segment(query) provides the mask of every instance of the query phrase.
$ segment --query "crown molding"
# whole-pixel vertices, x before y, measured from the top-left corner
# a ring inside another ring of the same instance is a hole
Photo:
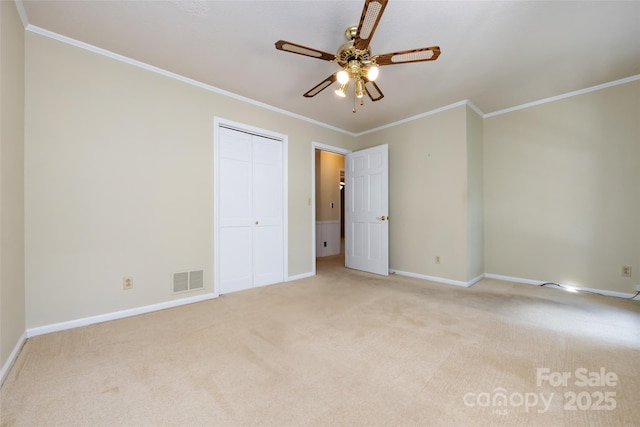
[[[14,0],[22,21],[25,26],[25,30],[101,55],[183,82],[191,85],[259,107],[341,133],[354,137],[358,137],[393,127],[465,105],[471,109],[484,119],[543,104],[600,90],[634,81],[640,80],[640,75],[633,76],[571,92],[484,114],[481,109],[468,99],[460,101],[413,116],[364,131],[356,133],[330,125],[326,123],[233,93],[186,77],[98,47],[42,28],[28,23],[28,18],[24,9],[23,0]]]
[[[225,96],[259,107],[301,120],[351,136],[356,136],[353,133],[319,121],[282,109],[215,87],[198,81],[160,68],[95,46],[36,26],[30,24],[25,27],[25,30],[43,36],[101,55],[140,68],[210,91]]]
[[[588,93],[616,86],[638,80],[640,80],[640,75],[633,76],[594,86],[543,99],[497,111],[485,114],[483,118],[488,118],[527,108],[533,107],[547,103]]]
[[[357,137],[389,128],[402,124],[417,120],[426,117],[448,110],[469,104],[467,100],[463,100],[455,103],[432,110],[413,116],[394,122],[390,123],[365,131],[355,134]]]
[[[477,114],[482,118],[486,117],[485,116],[485,113],[478,107],[469,100],[467,98],[466,102],[467,106],[471,108]]]
[[[24,28],[26,29],[29,25],[28,17],[25,9],[24,8],[24,4],[22,0],[15,0],[14,2],[19,16],[22,22]]]

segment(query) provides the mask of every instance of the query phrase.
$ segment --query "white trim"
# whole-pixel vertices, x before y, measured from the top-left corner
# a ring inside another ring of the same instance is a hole
[[[7,360],[0,371],[0,388],[5,380],[9,372],[13,366],[21,350],[26,342],[27,336],[26,330],[21,336],[16,344],[13,349]]]
[[[543,99],[493,112],[485,114],[483,118],[488,118],[531,107],[568,98],[611,87],[635,81],[640,79],[640,75],[637,75],[621,79],[590,87]]]
[[[272,111],[301,120],[351,136],[356,136],[353,133],[322,122],[285,110],[242,96],[177,74],[142,62],[86,43],[30,24],[24,28],[28,31],[101,55],[165,76],[200,88]]]
[[[288,166],[289,162],[288,143],[288,136],[284,134],[284,139],[282,140],[283,148],[283,162],[282,167],[283,189],[283,215],[282,219],[283,227],[283,278],[285,281],[289,274],[289,266],[288,261],[289,257],[288,238],[289,221],[288,218],[289,202],[288,193],[289,183],[288,179],[289,177]]]
[[[309,273],[305,273],[287,277],[285,280],[287,282],[299,280],[306,278],[312,277],[316,275],[315,272],[307,272]]]
[[[30,25],[29,23],[27,14],[22,0],[15,0],[14,2],[19,16],[25,29]]]
[[[317,142],[312,142],[312,147],[314,150],[317,149],[322,151],[326,151],[338,154],[346,155],[352,152],[352,150],[342,148],[325,144]],[[315,161],[315,156],[314,159]]]
[[[485,278],[512,282],[521,283],[539,286],[544,283],[544,281],[540,281],[520,278],[508,276],[485,273]]]
[[[481,111],[482,110],[469,100],[466,100],[466,105],[468,106],[482,118],[486,117],[485,116],[485,114]]]
[[[213,292],[215,296],[220,296],[219,289],[220,275],[218,266],[219,260],[218,249],[219,251],[218,230],[218,225],[217,214],[219,211],[219,194],[217,185],[220,179],[219,168],[216,167],[219,156],[219,144],[215,141],[219,141],[219,119],[214,116],[213,143],[213,156],[212,160],[213,170],[212,178],[213,198],[213,211],[214,215],[213,222],[213,285]]]
[[[474,285],[478,282],[484,279],[485,275],[483,274],[480,275],[472,279],[471,281],[467,282],[468,286],[466,287],[470,287]]]
[[[440,113],[447,110],[459,107],[464,105],[468,105],[469,101],[464,100],[445,106],[426,112],[410,117],[394,122],[368,130],[355,134],[356,138],[357,137],[389,128],[402,124],[417,120],[428,116]]]
[[[311,261],[312,268],[311,275],[316,275],[316,259],[317,255],[316,250],[316,183],[315,178],[316,174],[315,167],[316,162],[315,161],[316,150],[326,151],[338,154],[346,155],[353,151],[350,150],[313,141],[312,140],[311,149],[311,198],[310,196],[311,204],[311,212],[312,216],[311,225],[311,237],[312,235],[311,244],[312,248]]]
[[[287,280],[288,274],[288,259],[289,255],[288,242],[288,190],[289,184],[288,163],[289,159],[288,152],[288,135],[264,129],[238,122],[214,116],[213,149],[214,158],[213,159],[214,219],[213,229],[214,233],[214,295],[219,296],[220,270],[216,267],[220,265],[219,230],[218,214],[220,206],[219,193],[219,184],[220,180],[219,171],[219,130],[221,126],[227,127],[257,135],[263,136],[277,140],[282,143],[282,188],[283,204],[282,208],[283,240],[283,281]]]
[[[484,276],[485,278],[498,280],[532,285],[539,286],[545,283],[556,283],[562,286],[572,288],[577,290],[609,296],[630,299],[636,294],[625,293],[593,288],[578,287],[572,284],[565,284],[556,282],[535,280],[521,278],[487,273]]]
[[[389,128],[426,117],[432,115],[440,113],[450,109],[456,108],[464,105],[468,106],[482,118],[486,118],[486,114],[478,107],[474,103],[467,99],[461,101],[416,115],[394,122],[364,131],[352,135],[357,137]]]
[[[470,287],[484,277],[482,275],[475,278],[468,282],[454,280],[433,276],[424,275],[415,273],[407,272],[393,269],[389,269],[390,273],[424,280],[440,283],[458,286],[465,287]]]
[[[432,110],[404,119],[358,133],[349,131],[285,110],[191,79],[145,63],[89,44],[33,25],[28,23],[28,19],[21,0],[15,0],[17,9],[26,31],[28,31],[114,59],[197,87],[269,110],[351,136],[357,137],[409,122],[464,105],[467,105],[483,118],[488,118],[518,110],[583,94],[630,82],[640,79],[640,75],[633,76],[548,98],[488,113],[484,113],[468,99]]]
[[[44,334],[66,330],[124,318],[180,306],[208,300],[216,298],[213,294],[209,294],[179,299],[125,310],[58,323],[37,327],[27,329],[26,334],[28,338]]]

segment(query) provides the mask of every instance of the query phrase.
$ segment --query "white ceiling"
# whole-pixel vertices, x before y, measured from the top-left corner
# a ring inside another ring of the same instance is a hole
[[[362,132],[468,99],[486,114],[640,74],[640,1],[634,1],[410,1],[390,0],[371,43],[373,55],[437,45],[443,52],[437,61],[383,66],[377,82],[385,97],[374,104],[369,99],[353,114],[353,99],[338,98],[330,87],[311,99],[301,95],[338,69],[337,64],[276,50],[273,43],[281,39],[332,53],[345,41],[344,32],[347,27],[358,24],[364,1],[205,1],[183,0],[159,1],[94,1],[24,0],[22,4],[29,24],[284,110],[354,133]]]

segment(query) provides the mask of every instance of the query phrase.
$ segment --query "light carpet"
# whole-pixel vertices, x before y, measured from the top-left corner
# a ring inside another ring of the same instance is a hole
[[[394,275],[382,277],[342,268],[337,257],[319,261],[316,277],[221,296],[215,300],[36,337],[29,338],[1,390],[0,426],[402,426],[486,426],[490,425],[573,426],[640,426],[640,303],[611,297],[567,293],[561,290],[485,279],[468,289]]]

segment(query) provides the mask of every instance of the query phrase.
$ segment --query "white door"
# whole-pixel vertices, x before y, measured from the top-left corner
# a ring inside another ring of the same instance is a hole
[[[254,136],[253,155],[253,216],[254,220],[253,241],[253,286],[259,286],[282,282],[284,277],[283,266],[283,231],[282,156],[282,142],[258,136]]]
[[[221,127],[219,133],[218,164],[219,169],[218,250],[220,289],[222,294],[274,283],[282,282],[284,278],[283,221],[283,205],[282,142],[260,136]]]
[[[345,159],[345,186],[346,190],[345,199],[345,261],[346,267],[382,275],[388,275],[388,144],[346,154]]]

